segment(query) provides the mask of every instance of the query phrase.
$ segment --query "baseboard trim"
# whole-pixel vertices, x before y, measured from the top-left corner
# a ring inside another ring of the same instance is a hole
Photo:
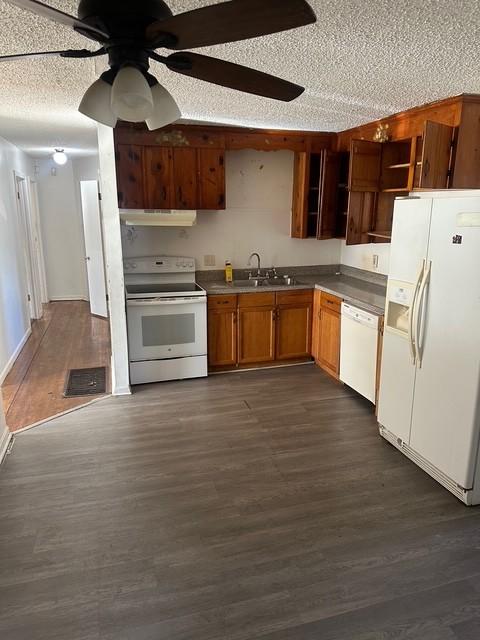
[[[32,332],[31,326],[29,327],[18,345],[2,371],[0,373],[0,384],[2,384],[13,366],[21,351],[25,345]]]
[[[129,386],[127,387],[120,387],[116,388],[112,391],[112,395],[115,396],[123,396],[130,395],[132,394],[131,387]]]
[[[110,393],[97,398],[95,398],[85,403],[54,415],[36,422],[14,431],[12,435],[16,436],[16,435],[30,430],[36,427],[46,424],[64,416],[77,411],[93,404],[107,399],[111,397]]]
[[[0,465],[4,461],[10,442],[12,439],[14,434],[9,431],[8,428],[5,428],[3,433],[0,438]]]
[[[87,297],[83,295],[71,295],[67,296],[56,296],[54,297],[50,296],[50,302],[63,301],[84,301],[88,302],[89,301],[88,297]]]

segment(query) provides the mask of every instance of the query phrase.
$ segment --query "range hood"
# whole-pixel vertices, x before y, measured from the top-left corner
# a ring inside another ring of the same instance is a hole
[[[120,209],[120,218],[123,223],[130,226],[149,226],[172,227],[190,227],[196,224],[197,210],[146,210]]]

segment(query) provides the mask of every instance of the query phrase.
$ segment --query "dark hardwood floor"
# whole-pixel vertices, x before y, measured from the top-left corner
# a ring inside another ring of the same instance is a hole
[[[312,365],[140,387],[132,397],[110,398],[19,435],[0,472],[0,637],[11,640],[435,640],[468,640],[480,638],[480,510],[466,507],[379,437],[371,406]]]
[[[64,301],[44,304],[44,317],[32,323],[32,333],[0,388],[7,424],[11,432],[83,405],[98,396],[68,397],[63,396],[65,382],[69,369],[101,366],[110,367],[110,341],[108,320],[91,315],[89,304],[83,301]],[[110,389],[109,375],[107,372],[108,392]]]

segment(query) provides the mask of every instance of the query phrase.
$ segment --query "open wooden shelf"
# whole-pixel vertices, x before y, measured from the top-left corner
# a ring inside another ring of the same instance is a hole
[[[412,190],[407,187],[398,187],[394,188],[382,189],[380,193],[401,193],[410,192],[408,191]]]

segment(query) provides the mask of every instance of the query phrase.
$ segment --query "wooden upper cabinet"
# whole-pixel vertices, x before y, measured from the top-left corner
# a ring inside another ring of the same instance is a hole
[[[292,205],[291,238],[307,238],[307,196],[310,172],[309,161],[309,155],[305,152],[296,152],[294,160],[294,171],[293,194]]]
[[[448,187],[454,131],[454,127],[435,122],[427,121],[425,123],[423,139],[423,148],[421,166],[420,187],[431,189],[443,189]]]
[[[145,175],[145,197],[146,207],[150,209],[169,209],[174,207],[173,162],[173,149],[162,147],[145,147],[144,155]]]
[[[364,140],[351,140],[350,156],[349,187],[350,191],[367,192],[377,192],[380,188],[382,145],[381,143]]]
[[[320,185],[320,197],[319,212],[317,228],[317,239],[323,239],[335,238],[337,227],[339,186],[340,178],[340,154],[332,151],[325,150],[322,155],[322,173]]]
[[[198,188],[198,208],[206,210],[225,210],[225,154],[223,149],[200,148],[197,150],[198,174],[199,181]]]
[[[175,192],[174,193],[174,208],[181,210],[190,210],[198,208],[198,187],[197,150],[194,148],[187,148],[182,147],[173,149],[173,180]]]
[[[129,145],[119,144],[115,150],[117,182],[118,200],[119,208],[124,209],[145,209],[144,192],[144,176],[143,147],[139,145]]]

